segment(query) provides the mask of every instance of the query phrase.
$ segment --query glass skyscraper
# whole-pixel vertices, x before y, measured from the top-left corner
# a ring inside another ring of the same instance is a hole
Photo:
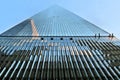
[[[14,79],[22,80],[20,79],[48,80],[95,80],[93,79],[100,80],[119,80],[120,78],[120,40],[117,39],[114,35],[107,32],[103,30],[95,25],[84,19],[65,9],[58,6],[53,6],[37,14],[22,22],[10,29],[0,35],[0,79],[6,80],[7,79],[15,80]]]

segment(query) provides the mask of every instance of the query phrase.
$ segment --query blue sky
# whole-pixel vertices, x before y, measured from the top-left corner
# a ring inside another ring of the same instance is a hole
[[[58,5],[63,7],[80,16],[96,25],[103,29],[104,29],[110,33],[114,33],[114,35],[118,37],[120,40],[120,0],[1,0],[0,3],[0,33],[4,32],[5,31],[10,28],[26,19],[39,12],[55,4],[59,4]]]

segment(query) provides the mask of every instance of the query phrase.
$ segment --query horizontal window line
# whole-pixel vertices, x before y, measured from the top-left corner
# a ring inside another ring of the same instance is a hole
[[[114,36],[0,36],[1,37],[116,37]]]

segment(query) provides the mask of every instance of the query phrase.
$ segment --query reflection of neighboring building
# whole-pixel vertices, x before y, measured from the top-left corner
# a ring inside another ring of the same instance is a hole
[[[76,15],[58,6],[54,6],[54,7],[49,8],[39,13],[27,20],[26,20],[7,31],[0,35],[0,78],[4,80],[5,79],[34,79],[47,80],[45,79],[51,80],[49,79],[54,80],[58,79],[63,80],[75,80],[88,79],[93,80],[91,79],[104,80],[119,80],[120,78],[120,47],[119,45],[120,41],[113,36],[101,29],[87,21]]]

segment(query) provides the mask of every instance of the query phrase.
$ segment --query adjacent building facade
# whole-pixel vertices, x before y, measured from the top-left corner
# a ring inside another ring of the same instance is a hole
[[[49,80],[84,80],[88,79],[93,80],[93,79],[100,80],[119,80],[120,78],[120,40],[119,40],[111,34],[101,29],[95,25],[67,10],[58,6],[53,6],[33,16],[17,25],[10,29],[0,35],[0,78],[4,80],[9,79],[22,79]]]

